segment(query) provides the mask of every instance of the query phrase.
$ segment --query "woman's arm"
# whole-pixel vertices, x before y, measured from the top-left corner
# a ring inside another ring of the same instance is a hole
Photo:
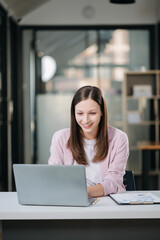
[[[128,159],[129,153],[129,147],[128,138],[126,134],[125,133],[121,133],[121,135],[117,136],[112,147],[112,149],[110,153],[110,160],[109,165],[104,178],[101,184],[103,186],[104,190],[104,195],[108,195],[112,193],[115,193],[125,191],[125,188],[123,184],[123,176],[125,172],[126,164]]]
[[[73,164],[73,157],[71,152],[67,145],[68,139],[70,135],[70,129],[68,128],[64,129],[62,129],[57,131],[53,136],[51,145],[50,150],[50,156],[48,162],[51,165],[69,165]]]
[[[57,132],[53,135],[51,144],[50,149],[50,156],[48,162],[49,165],[62,165],[63,163],[63,151],[60,141],[59,136],[59,132]]]
[[[99,184],[92,186],[88,186],[87,188],[89,198],[90,197],[100,197],[104,196],[104,189],[102,185],[100,184]]]

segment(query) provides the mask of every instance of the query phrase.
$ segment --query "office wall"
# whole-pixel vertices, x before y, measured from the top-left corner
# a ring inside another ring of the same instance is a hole
[[[28,30],[23,32],[23,38],[23,103],[24,129],[24,162],[27,163],[31,163],[32,161],[32,132],[31,130],[33,114],[32,115],[33,109],[33,99],[32,94],[33,96],[34,87],[33,85],[35,81],[34,80],[34,67],[35,69],[33,55],[31,51],[32,35],[32,31]]]
[[[160,22],[160,1],[158,0],[157,1],[157,22]]]
[[[112,24],[153,24],[157,22],[157,14],[160,20],[160,11],[157,10],[157,6],[159,6],[159,1],[155,0],[136,0],[136,4],[128,4],[124,5],[116,4],[110,4],[108,0],[53,0],[55,1],[50,1],[45,4],[24,17],[22,19],[20,23],[22,25],[84,25],[99,25],[103,24],[107,25]]]

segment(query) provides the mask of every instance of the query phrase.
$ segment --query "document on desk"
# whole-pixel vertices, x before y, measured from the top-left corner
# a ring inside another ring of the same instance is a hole
[[[142,204],[160,204],[160,198],[158,197],[154,194],[150,192],[132,192],[130,193],[126,192],[124,193],[114,194],[110,194],[110,197],[117,203],[121,205],[125,205]]]

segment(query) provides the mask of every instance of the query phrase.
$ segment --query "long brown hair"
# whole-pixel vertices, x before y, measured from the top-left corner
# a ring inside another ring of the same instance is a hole
[[[83,146],[83,138],[82,131],[76,120],[75,115],[75,106],[80,102],[89,98],[97,102],[101,109],[102,114],[101,119],[99,123],[98,133],[97,134],[95,146],[95,151],[96,153],[94,159],[91,161],[96,162],[102,161],[107,155],[108,151],[108,140],[107,119],[107,110],[105,102],[100,89],[94,86],[84,86],[77,91],[74,96],[71,105],[71,128],[70,126],[71,131],[70,136],[68,142],[68,147],[69,147],[76,162],[80,164],[88,165]]]

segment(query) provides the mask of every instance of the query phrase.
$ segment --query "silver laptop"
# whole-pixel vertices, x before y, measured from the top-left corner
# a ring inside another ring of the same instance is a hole
[[[55,165],[33,164],[14,164],[13,169],[18,199],[19,204],[32,205],[44,205],[67,206],[88,206],[94,202],[94,199],[89,199],[88,197],[86,181],[85,172],[85,165]]]

